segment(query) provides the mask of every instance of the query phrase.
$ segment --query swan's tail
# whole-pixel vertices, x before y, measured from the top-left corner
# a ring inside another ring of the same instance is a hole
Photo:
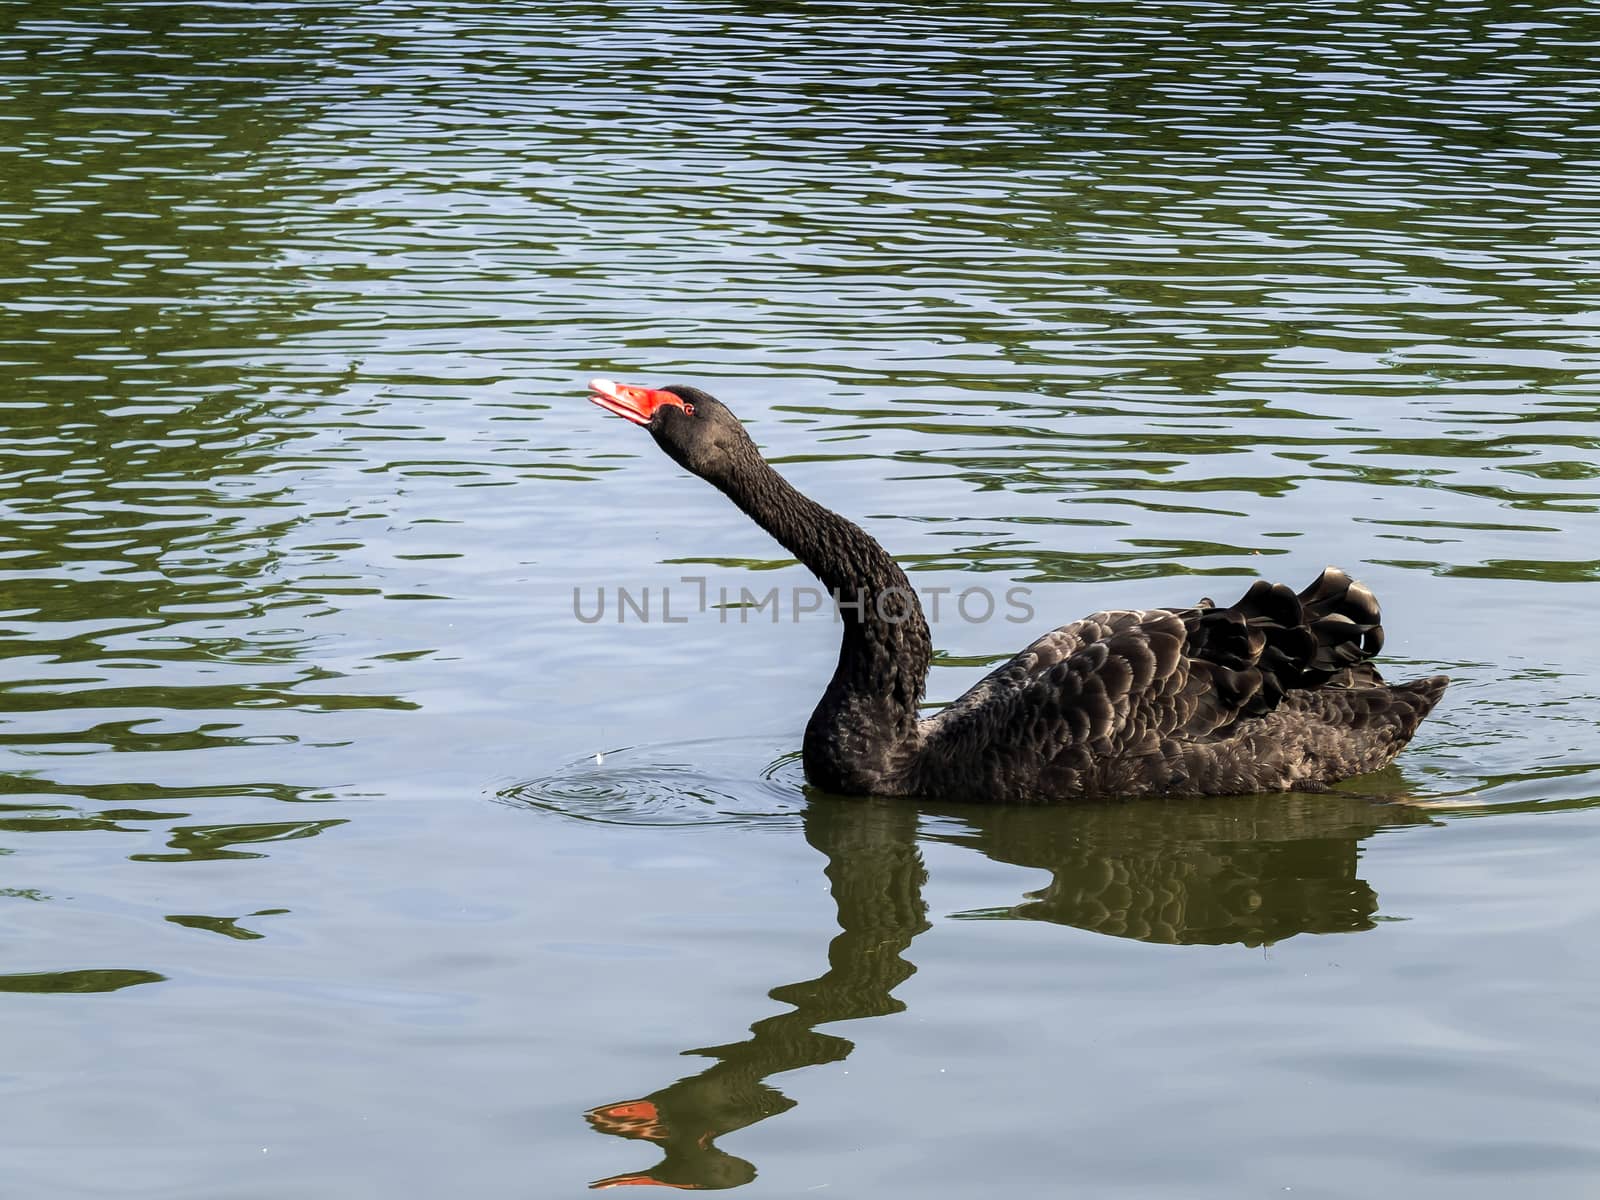
[[[1451,680],[1446,675],[1433,675],[1393,685],[1389,688],[1398,748],[1407,744],[1420,724],[1432,711],[1442,697]]]
[[[1360,752],[1373,757],[1358,768],[1363,771],[1385,766],[1403,749],[1442,697],[1450,681],[1448,676],[1435,675],[1391,685],[1385,682],[1370,660],[1384,644],[1380,608],[1372,591],[1331,565],[1309,586],[1295,597],[1301,612],[1301,624],[1315,642],[1309,657],[1295,664],[1283,675],[1286,687],[1322,689],[1318,694],[1328,703],[1346,710],[1338,724],[1353,731],[1365,731]]]

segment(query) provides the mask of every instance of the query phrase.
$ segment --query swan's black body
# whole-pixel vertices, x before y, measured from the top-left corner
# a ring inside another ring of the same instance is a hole
[[[1378,606],[1371,592],[1331,566],[1301,593],[1260,580],[1232,607],[1204,600],[1191,608],[1105,611],[1047,633],[943,710],[926,719],[919,713],[932,650],[928,626],[905,574],[884,549],[858,526],[802,495],[766,463],[736,417],[706,393],[682,385],[654,391],[596,380],[596,402],[646,427],[676,462],[720,489],[839,596],[844,629],[838,667],[804,731],[805,776],[816,786],[841,794],[903,795],[986,802],[1056,802],[1101,796],[1226,794],[1315,789],[1386,766],[1410,739],[1449,683],[1444,675],[1387,685],[1368,661],[1383,643]]]

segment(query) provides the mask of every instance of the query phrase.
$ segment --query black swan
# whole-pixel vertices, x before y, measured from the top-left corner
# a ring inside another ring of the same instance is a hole
[[[1104,796],[1235,794],[1325,788],[1337,781],[1383,768],[1405,746],[1450,682],[1444,675],[1387,685],[1369,662],[1383,643],[1378,604],[1370,590],[1331,566],[1298,595],[1284,585],[1257,581],[1235,605],[1220,608],[1208,599],[1186,608],[1102,611],[1046,634],[932,717],[919,713],[932,649],[929,627],[905,574],[891,556],[858,526],[800,493],[767,463],[737,418],[715,398],[694,387],[643,388],[598,378],[590,383],[592,402],[647,429],[671,459],[716,487],[787,549],[839,599],[844,635],[837,667],[804,732],[803,766],[810,783],[837,794],[907,796],[983,802],[1060,802]]]

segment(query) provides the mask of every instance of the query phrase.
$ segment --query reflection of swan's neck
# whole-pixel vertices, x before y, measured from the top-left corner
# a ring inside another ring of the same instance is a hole
[[[793,1007],[757,1022],[743,1042],[691,1051],[717,1060],[708,1069],[636,1100],[601,1106],[587,1114],[591,1125],[601,1132],[648,1139],[661,1148],[664,1159],[649,1171],[602,1180],[592,1186],[653,1183],[700,1189],[733,1187],[754,1177],[755,1167],[716,1148],[714,1138],[786,1111],[795,1103],[766,1082],[769,1077],[804,1067],[843,1060],[854,1047],[848,1039],[818,1030],[820,1025],[899,1011],[903,1007],[890,992],[915,970],[902,956],[916,934],[928,927],[920,891],[926,878],[915,839],[916,811],[905,804],[878,806],[866,801],[816,801],[805,813],[806,838],[824,857],[840,930],[828,948],[828,969],[815,979],[774,988],[769,995]]]
[[[799,559],[824,585],[844,627],[836,670],[807,727],[804,745],[806,777],[824,789],[857,794],[888,790],[887,783],[905,767],[906,752],[914,746],[921,699],[932,654],[931,636],[919,603],[902,569],[880,544],[854,523],[803,495],[759,457],[754,454],[740,470],[718,485],[739,507]]]

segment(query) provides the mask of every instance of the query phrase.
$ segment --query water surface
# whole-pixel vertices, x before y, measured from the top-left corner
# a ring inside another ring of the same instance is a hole
[[[1581,4],[841,3],[52,3],[0,2],[0,909],[6,1171],[19,1195],[577,1195],[592,1183],[660,1183],[770,1195],[966,1197],[978,1191],[1136,1197],[1589,1196],[1596,1173],[1597,844],[1600,546],[1600,149],[1591,9]],[[1451,673],[1454,687],[1397,767],[1329,794],[1023,811],[841,801],[806,790],[794,754],[836,648],[830,620],[738,608],[739,595],[811,582],[762,533],[628,426],[582,402],[586,377],[697,382],[728,401],[786,475],[884,540],[923,589],[1023,589],[1032,618],[935,621],[937,704],[1044,629],[1098,608],[1230,600],[1260,573],[1301,586],[1331,561],[1361,576],[1384,601],[1391,674]],[[578,620],[573,597],[649,588],[688,620]]]

